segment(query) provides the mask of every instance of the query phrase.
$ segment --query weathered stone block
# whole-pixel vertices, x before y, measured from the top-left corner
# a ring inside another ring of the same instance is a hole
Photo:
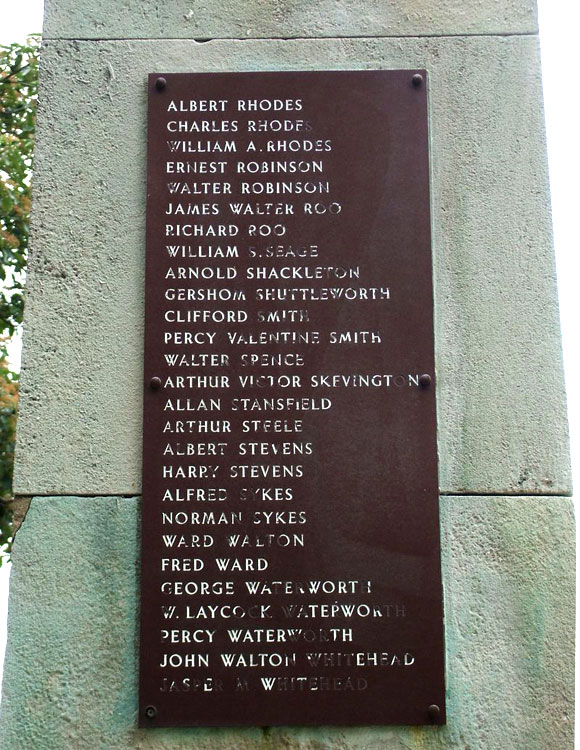
[[[66,38],[93,39],[215,39],[386,36],[537,33],[537,14],[535,0],[502,0],[492,3],[481,0],[448,0],[444,3],[434,4],[425,1],[364,0],[354,4],[346,0],[283,0],[215,0],[211,2],[196,0],[170,0],[159,7],[136,0],[108,0],[106,14],[97,0],[80,3],[76,0],[46,0],[44,39]]]
[[[487,750],[570,750],[573,746],[573,717],[570,713],[574,671],[574,533],[571,501],[565,498],[501,497],[442,497],[441,517],[446,619],[448,716],[447,727],[275,728],[165,730],[136,730],[138,617],[138,498],[50,498],[34,498],[16,539],[10,596],[9,635],[0,718],[0,747],[27,750],[130,749],[209,750],[273,748],[335,750],[407,750],[411,748],[457,750],[480,748]]]
[[[35,175],[35,204],[25,332],[16,485],[21,494],[133,494],[140,489],[146,114],[146,74],[152,72],[296,69],[426,68],[429,72],[430,130],[432,142],[432,207],[440,474],[442,492],[568,494],[570,490],[566,419],[541,103],[537,39],[525,36],[491,37],[282,41],[227,41],[49,42],[45,48]]]

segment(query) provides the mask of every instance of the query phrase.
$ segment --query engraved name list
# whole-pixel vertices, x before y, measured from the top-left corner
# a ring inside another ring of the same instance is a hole
[[[140,726],[444,723],[443,634],[438,515],[427,121],[425,75],[411,71],[152,74],[149,79],[141,613]]]

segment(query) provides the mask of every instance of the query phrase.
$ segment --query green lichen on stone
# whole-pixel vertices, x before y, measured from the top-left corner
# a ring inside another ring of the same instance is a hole
[[[9,635],[0,718],[0,747],[24,750],[192,750],[338,750],[522,750],[571,750],[573,743],[574,530],[571,500],[564,498],[503,497],[443,497],[441,504],[443,578],[445,591],[448,722],[447,727],[344,727],[137,730],[138,582],[138,540],[139,498],[89,498],[53,497],[34,499],[16,539],[9,608]]]
[[[206,72],[227,70],[428,69],[431,172],[440,489],[446,493],[567,495],[571,491],[565,399],[550,221],[537,40],[536,36],[220,41],[199,44],[190,40],[48,42],[44,51],[38,126],[32,254],[28,282],[27,313],[30,321],[25,338],[15,485],[18,494],[139,494],[141,471],[146,115],[146,82],[149,71]]]

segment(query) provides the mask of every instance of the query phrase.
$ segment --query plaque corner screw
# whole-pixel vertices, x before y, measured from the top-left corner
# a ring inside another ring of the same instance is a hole
[[[422,75],[418,73],[417,73],[412,76],[412,85],[416,88],[422,86],[424,80]]]
[[[441,712],[439,706],[436,704],[431,704],[428,708],[428,716],[432,722],[436,722],[439,720]]]
[[[150,705],[145,708],[145,712],[144,712],[147,719],[152,720],[157,716],[157,710],[155,706],[151,705]]]
[[[419,378],[419,385],[423,388],[425,389],[431,386],[432,380],[431,376],[428,374],[422,374]]]
[[[161,91],[165,89],[167,84],[166,78],[162,77],[158,77],[155,82],[155,86],[156,90]]]
[[[155,391],[160,389],[162,384],[161,378],[157,377],[152,377],[149,384],[151,389]]]

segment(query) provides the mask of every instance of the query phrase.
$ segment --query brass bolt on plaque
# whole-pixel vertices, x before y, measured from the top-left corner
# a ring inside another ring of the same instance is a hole
[[[431,722],[435,723],[439,720],[440,716],[440,710],[439,706],[435,704],[431,704],[428,708],[428,715]]]
[[[417,73],[412,76],[412,85],[417,88],[421,86],[423,83],[423,77],[422,75]]]
[[[155,83],[155,88],[159,91],[165,90],[167,82],[165,78],[163,77],[158,77]]]
[[[422,388],[428,388],[431,384],[432,380],[430,375],[428,374],[422,374],[419,378],[419,383]]]
[[[157,377],[153,377],[150,381],[150,388],[153,390],[159,390],[161,387],[162,383],[161,378]]]
[[[157,716],[157,710],[155,706],[151,705],[150,705],[145,708],[145,715],[147,719],[152,720]]]

